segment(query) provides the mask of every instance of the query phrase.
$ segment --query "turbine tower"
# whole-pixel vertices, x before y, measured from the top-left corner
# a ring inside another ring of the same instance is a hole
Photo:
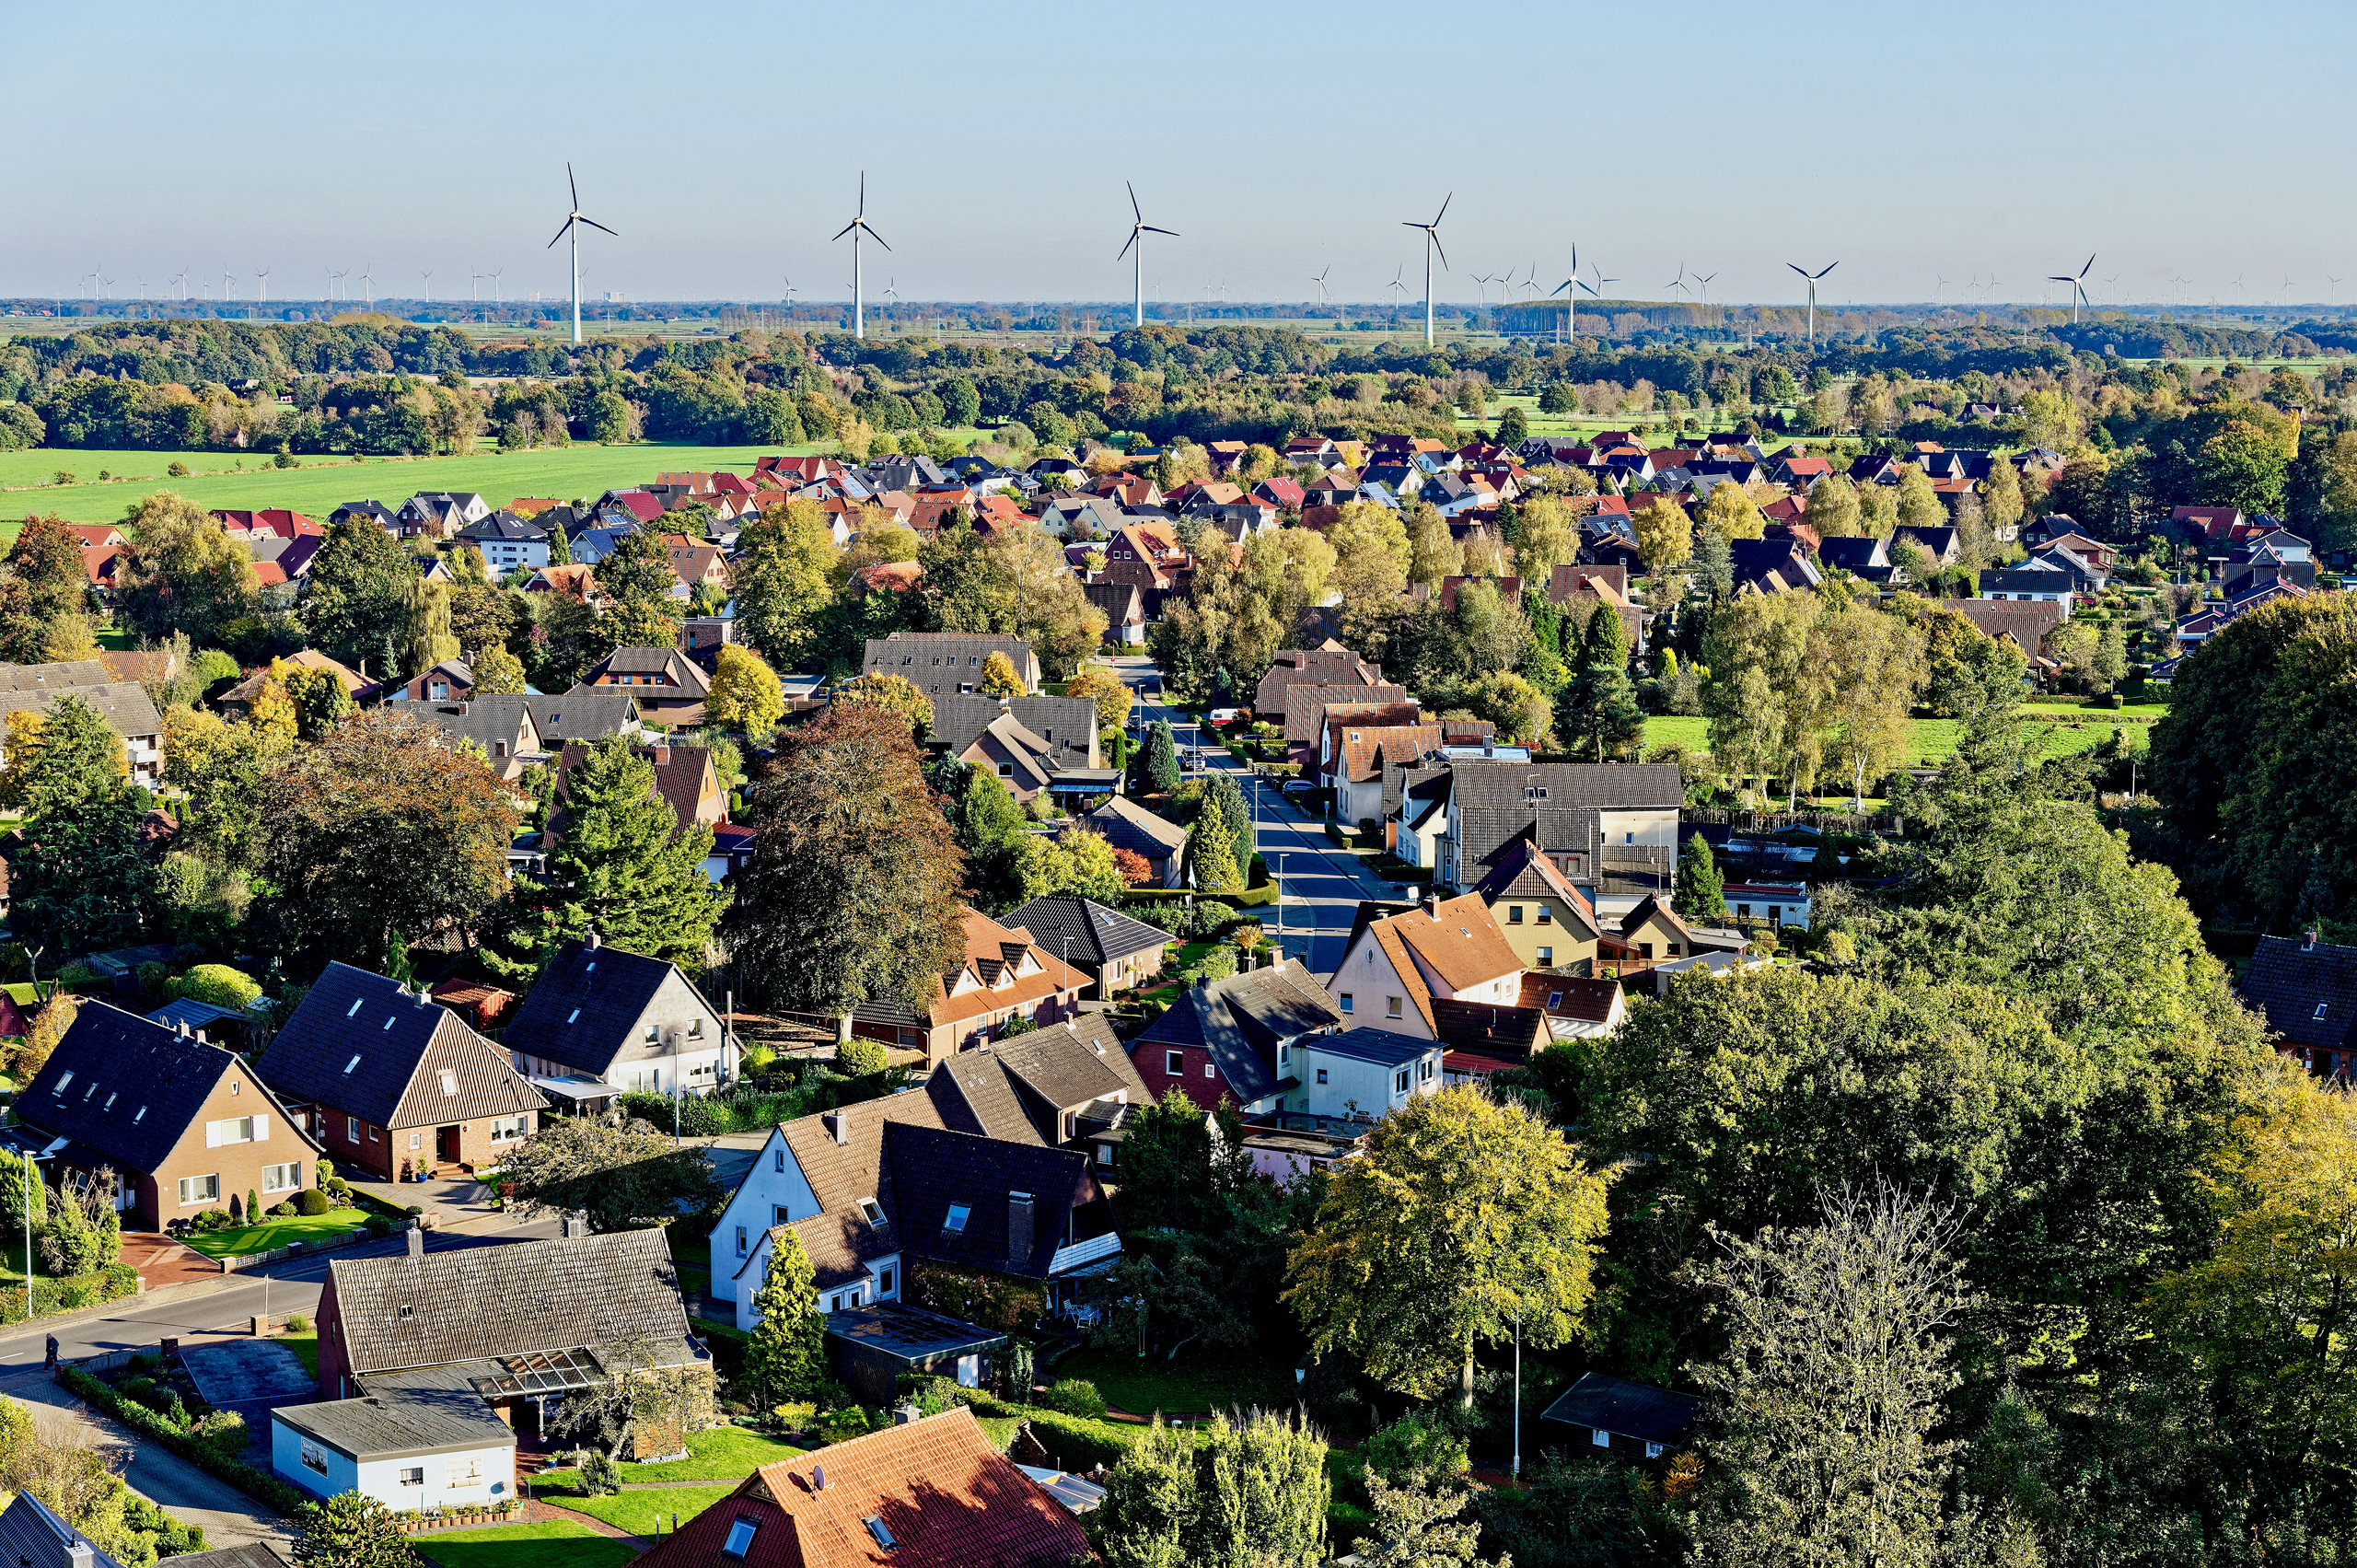
[[[1330,262],[1328,267],[1311,280],[1320,288],[1320,302],[1321,306],[1330,301],[1325,280],[1330,273]]]
[[[580,319],[580,272],[578,259],[578,230],[582,224],[619,237],[614,230],[586,217],[579,210],[577,185],[568,160],[568,181],[572,195],[572,208],[564,224],[547,248],[552,249],[558,240],[570,238],[573,318],[572,343],[577,346],[582,341]]]
[[[2047,281],[2058,281],[2065,283],[2072,291],[2072,323],[2076,325],[2081,304],[2089,304],[2083,281],[2091,268],[2095,257],[2093,253],[2078,275],[2049,274]]]
[[[1445,199],[1443,206],[1434,220],[1427,224],[1403,219],[1403,226],[1418,228],[1422,231],[1425,238],[1425,313],[1424,336],[1428,348],[1434,344],[1432,260],[1437,250],[1444,269],[1447,268],[1445,252],[1437,239],[1437,228],[1453,197],[1453,192]]]
[[[890,248],[865,221],[865,170],[860,175],[859,203],[855,217],[832,238],[838,241],[846,235],[852,235],[854,244],[854,276],[853,284],[854,338],[864,340],[864,275],[861,249],[863,238],[875,238],[888,252]]]
[[[258,303],[266,304],[267,300],[266,284],[271,272],[265,268],[257,268],[258,289],[257,297]]]
[[[1133,225],[1128,240],[1117,257],[1117,261],[1134,249],[1136,252],[1133,264],[1133,327],[1143,327],[1143,234],[1150,232],[1178,238],[1176,232],[1144,224],[1132,182],[1124,180],[1133,207]]]
[[[1821,279],[1838,265],[1838,261],[1828,265],[1813,275],[1793,263],[1787,263],[1788,267],[1805,279],[1808,285],[1808,341],[1813,347],[1814,340],[1814,310],[1817,281]]]

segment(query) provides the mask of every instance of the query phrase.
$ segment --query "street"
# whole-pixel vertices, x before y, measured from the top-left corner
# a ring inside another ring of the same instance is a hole
[[[1280,791],[1261,782],[1178,709],[1145,700],[1144,692],[1160,691],[1160,675],[1148,658],[1125,656],[1111,660],[1111,668],[1140,695],[1134,713],[1139,731],[1159,719],[1169,723],[1179,748],[1202,745],[1207,768],[1235,775],[1256,813],[1259,850],[1279,881],[1284,950],[1323,979],[1341,964],[1359,901],[1371,899],[1392,900],[1415,896],[1368,873],[1360,858],[1339,848],[1327,835],[1321,819],[1306,816],[1283,799]],[[1273,940],[1277,939],[1277,911],[1258,912]]]

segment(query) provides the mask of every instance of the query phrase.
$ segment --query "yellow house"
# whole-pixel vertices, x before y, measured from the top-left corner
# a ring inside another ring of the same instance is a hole
[[[1596,912],[1585,897],[1525,834],[1500,849],[1496,861],[1472,890],[1490,910],[1496,927],[1527,969],[1545,970],[1581,965],[1574,972],[1586,973],[1596,958],[1600,930]]]

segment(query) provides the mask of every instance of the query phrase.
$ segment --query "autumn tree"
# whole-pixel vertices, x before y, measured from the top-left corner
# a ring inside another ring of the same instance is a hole
[[[527,686],[527,674],[521,662],[503,645],[493,645],[477,653],[470,668],[474,679],[473,693],[479,696],[523,693]]]
[[[1864,784],[1886,774],[1904,759],[1911,734],[1911,707],[1925,678],[1922,642],[1916,630],[1901,618],[1859,603],[1823,620],[1812,630],[1810,659],[1814,679],[1823,686],[1822,718],[1830,726],[1826,760],[1850,775],[1856,808],[1863,810]]]
[[[366,515],[349,514],[331,524],[306,577],[301,614],[305,632],[312,645],[350,665],[360,666],[373,659],[385,678],[400,674],[389,664],[409,643],[410,614],[403,597],[408,586],[419,576],[415,564],[384,526]]]
[[[979,687],[983,694],[1009,697],[1026,695],[1024,683],[1012,660],[1004,651],[993,649],[985,658]]]
[[[721,646],[707,697],[706,711],[709,721],[758,738],[772,729],[784,714],[784,699],[780,680],[771,668],[751,649],[731,643]]]
[[[928,733],[935,711],[931,698],[903,676],[870,673],[835,687],[830,703],[833,709],[872,708],[897,715],[909,726],[912,738],[922,739]]]
[[[669,1133],[611,1126],[587,1117],[562,1116],[544,1118],[538,1131],[502,1156],[502,1183],[514,1185],[514,1198],[526,1213],[582,1213],[594,1231],[601,1234],[666,1224],[682,1214],[717,1206],[725,1197],[707,1152],[698,1144],[677,1147]]]
[[[261,732],[249,726],[231,723],[208,711],[177,707],[165,714],[164,781],[181,793],[176,845],[199,848],[214,862],[228,868],[248,865],[266,762],[273,754]]]
[[[779,1006],[838,1015],[872,997],[923,1007],[964,950],[958,889],[963,880],[962,857],[923,778],[922,759],[900,715],[856,704],[838,707],[792,736],[751,792],[748,819],[757,833],[751,861],[737,877],[737,900],[724,923],[735,961],[754,990]]]
[[[1689,560],[1693,552],[1693,526],[1686,512],[1666,496],[1656,496],[1631,517],[1639,552],[1649,571],[1656,573],[1673,571]]]
[[[596,567],[597,580],[607,598],[596,612],[595,632],[598,646],[605,652],[626,647],[670,648],[676,644],[687,605],[683,597],[675,597],[680,583],[662,535],[644,526],[623,535]]]
[[[1455,540],[1446,519],[1429,503],[1413,503],[1404,509],[1410,555],[1406,568],[1409,581],[1436,588],[1443,578],[1462,573],[1464,565],[1461,547]]]
[[[1419,1399],[1435,1399],[1453,1384],[1470,1401],[1475,1346],[1520,1331],[1524,1342],[1544,1348],[1563,1343],[1578,1331],[1594,1289],[1590,1274],[1607,1223],[1607,1176],[1582,1164],[1562,1135],[1518,1101],[1500,1102],[1477,1086],[1417,1095],[1375,1126],[1363,1158],[1341,1163],[1330,1174],[1316,1221],[1289,1260],[1284,1300],[1295,1308],[1316,1351],[1348,1351],[1381,1384]]]
[[[1815,481],[1807,489],[1805,520],[1823,539],[1859,537],[1862,530],[1861,512],[1857,491],[1846,475],[1829,472]]]
[[[1758,540],[1763,538],[1767,520],[1758,505],[1741,486],[1729,481],[1713,485],[1697,515],[1696,527],[1711,528],[1727,540]]]
[[[266,780],[261,796],[260,867],[275,890],[268,907],[280,930],[301,948],[313,953],[380,954],[400,935],[410,940],[473,924],[507,889],[507,853],[517,823],[515,802],[483,761],[450,747],[443,731],[421,719],[379,708],[361,713],[316,745],[291,754]]]
[[[1516,570],[1526,581],[1544,585],[1551,582],[1555,566],[1577,561],[1580,545],[1579,525],[1571,506],[1562,496],[1542,493],[1527,499],[1515,515],[1514,546]]]
[[[116,600],[118,611],[145,638],[157,641],[183,632],[198,644],[209,643],[220,626],[250,612],[256,580],[244,545],[229,538],[222,526],[194,503],[166,490],[141,498],[125,512],[125,530],[134,543],[117,570]]]
[[[1064,684],[1063,696],[1089,699],[1096,706],[1098,729],[1120,731],[1125,727],[1135,699],[1133,689],[1113,669],[1102,664],[1092,663],[1085,666]]]
[[[81,611],[89,592],[79,538],[58,516],[36,514],[27,518],[6,558],[15,580],[26,586],[28,612],[43,622]]]

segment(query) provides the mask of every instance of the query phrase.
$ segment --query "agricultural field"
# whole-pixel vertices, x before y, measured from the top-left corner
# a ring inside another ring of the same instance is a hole
[[[2114,728],[2125,729],[2138,749],[2150,748],[2150,727],[2166,708],[2160,704],[2136,704],[2119,711],[2062,703],[2025,704],[2025,721],[2046,731],[2040,755],[2050,758],[2084,752],[2109,739]],[[1910,766],[1937,765],[1955,750],[1959,727],[1956,720],[1919,718],[1910,721],[1910,739],[1905,761]],[[1709,752],[1709,721],[1704,717],[1663,715],[1646,718],[1643,741],[1648,748],[1673,743],[1690,752]]]

